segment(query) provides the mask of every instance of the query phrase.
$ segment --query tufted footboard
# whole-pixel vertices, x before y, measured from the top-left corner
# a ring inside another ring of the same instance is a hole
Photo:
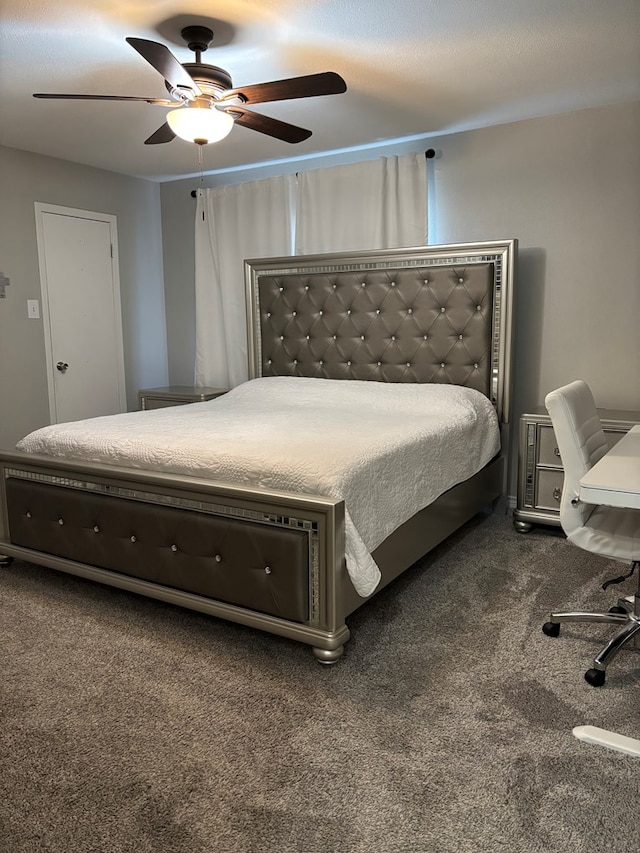
[[[331,662],[340,656],[349,634],[344,621],[344,507],[341,501],[236,487],[190,478],[52,460],[25,454],[1,454],[2,490],[1,552],[296,639],[312,645],[319,660]]]
[[[165,506],[68,488],[11,477],[7,482],[8,519],[11,541],[16,545],[132,576],[298,622],[309,620],[310,549],[308,531]]]

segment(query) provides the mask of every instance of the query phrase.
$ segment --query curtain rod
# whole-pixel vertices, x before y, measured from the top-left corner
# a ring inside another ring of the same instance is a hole
[[[436,154],[436,150],[430,148],[425,151],[425,155],[426,159],[433,159]],[[197,198],[197,190],[191,190],[190,194],[192,198]]]

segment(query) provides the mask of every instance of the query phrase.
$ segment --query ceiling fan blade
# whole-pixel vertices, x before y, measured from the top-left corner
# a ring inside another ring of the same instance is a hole
[[[176,136],[167,123],[166,122],[149,137],[145,140],[144,144],[146,145],[167,143],[172,141]]]
[[[126,41],[148,62],[156,69],[173,88],[183,92],[191,99],[202,95],[201,90],[190,75],[173,55],[166,46],[149,40],[132,37],[127,37]]]
[[[346,91],[346,84],[342,77],[333,71],[310,75],[234,88],[225,92],[222,101],[228,97],[241,96],[247,104],[262,103],[273,101],[311,97],[333,94],[339,94]]]
[[[64,94],[34,93],[33,97],[41,99],[61,99],[84,100],[128,101],[135,101],[164,106],[179,106],[177,101],[165,99],[128,96],[102,95],[72,94]]]
[[[234,115],[235,123],[256,131],[273,137],[289,143],[298,143],[307,139],[312,135],[311,131],[295,126],[273,118],[236,107],[224,111]]]

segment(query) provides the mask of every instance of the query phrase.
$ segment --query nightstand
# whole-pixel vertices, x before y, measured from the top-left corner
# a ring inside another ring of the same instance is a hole
[[[139,409],[148,410],[164,407],[184,405],[189,403],[207,401],[225,394],[226,390],[208,387],[201,387],[174,385],[170,386],[140,390],[138,393]]]
[[[564,475],[562,464],[550,417],[544,407],[537,407],[531,413],[523,414],[520,419],[519,431],[518,485],[517,506],[513,513],[514,525],[519,532],[526,533],[532,530],[533,523],[560,526],[559,514]],[[598,411],[606,437],[611,447],[635,424],[640,422],[640,412],[599,409]]]

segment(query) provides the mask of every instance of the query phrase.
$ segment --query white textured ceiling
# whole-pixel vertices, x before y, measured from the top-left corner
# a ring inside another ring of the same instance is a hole
[[[34,100],[32,92],[66,92],[167,97],[162,77],[125,42],[127,35],[164,42],[182,63],[195,60],[178,33],[188,23],[205,23],[218,34],[202,61],[227,69],[236,86],[331,70],[343,75],[349,89],[346,94],[256,106],[256,110],[313,130],[311,139],[294,146],[237,126],[225,141],[205,147],[204,170],[213,171],[414,137],[422,137],[549,114],[640,99],[640,0],[267,0],[38,0],[0,0],[0,144],[158,181],[197,173],[197,147],[177,139],[165,145],[145,146],[143,141],[164,122],[165,108],[140,103]]]

